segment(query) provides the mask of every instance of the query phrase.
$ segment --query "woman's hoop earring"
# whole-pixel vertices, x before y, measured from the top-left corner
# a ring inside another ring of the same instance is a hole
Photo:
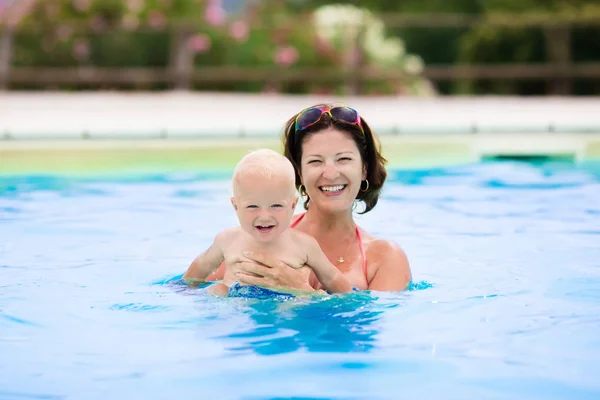
[[[307,195],[306,189],[304,185],[302,183],[299,187],[299,192],[301,196],[306,197]]]
[[[363,190],[362,185],[362,180],[361,183],[360,190],[363,192],[367,192],[369,189],[369,181],[366,179],[363,181],[366,182],[366,186]]]

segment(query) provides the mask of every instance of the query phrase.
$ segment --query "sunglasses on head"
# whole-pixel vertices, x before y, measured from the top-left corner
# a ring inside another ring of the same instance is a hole
[[[333,121],[340,121],[358,126],[360,129],[362,134],[364,135],[364,130],[362,126],[361,119],[356,110],[346,106],[336,106],[332,107],[312,107],[304,110],[296,116],[295,127],[295,131],[301,131],[317,123],[321,119],[324,114],[328,114]]]

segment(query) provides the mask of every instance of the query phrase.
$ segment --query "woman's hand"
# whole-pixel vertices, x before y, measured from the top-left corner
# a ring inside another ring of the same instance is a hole
[[[305,291],[314,291],[309,282],[309,275],[304,268],[296,269],[291,267],[282,261],[266,254],[250,252],[244,252],[245,259],[241,259],[236,262],[234,268],[237,280],[243,284],[254,285],[267,288],[288,289],[293,289]]]

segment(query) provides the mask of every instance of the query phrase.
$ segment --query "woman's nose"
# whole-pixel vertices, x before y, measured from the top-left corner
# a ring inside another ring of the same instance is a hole
[[[334,164],[328,163],[325,166],[323,173],[323,177],[330,180],[336,179],[339,176],[339,172],[337,168]]]

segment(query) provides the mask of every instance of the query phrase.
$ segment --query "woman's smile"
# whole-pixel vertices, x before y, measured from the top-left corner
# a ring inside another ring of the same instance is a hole
[[[323,192],[328,196],[337,196],[341,194],[347,186],[348,185],[342,184],[344,185],[327,185],[319,186],[319,189]]]

